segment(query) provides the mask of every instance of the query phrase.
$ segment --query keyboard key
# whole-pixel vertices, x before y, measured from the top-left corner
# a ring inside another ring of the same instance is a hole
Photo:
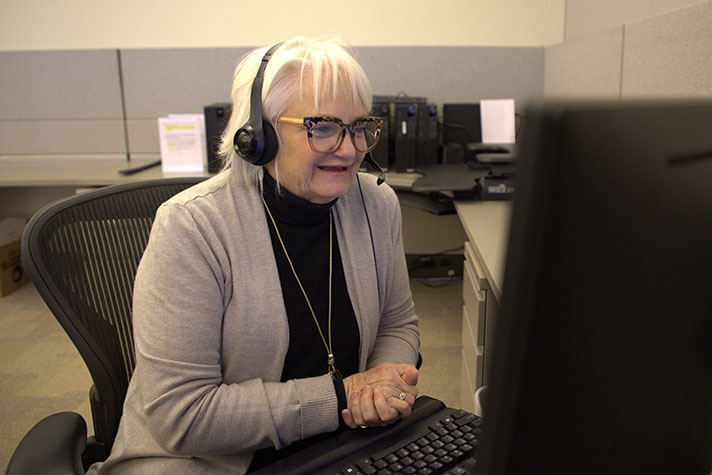
[[[400,460],[401,465],[408,466],[414,463],[416,461],[410,457],[405,457]]]
[[[373,465],[376,469],[380,470],[385,468],[389,465],[383,460],[379,460],[375,462],[374,461]]]
[[[359,468],[360,472],[366,475],[371,475],[376,474],[377,471],[375,467],[371,465],[367,465],[363,466],[359,466]]]
[[[461,446],[465,444],[466,444],[466,440],[462,439],[463,438],[458,438],[453,441],[453,445],[454,444],[458,446]]]
[[[464,468],[460,467],[455,467],[450,470],[447,473],[451,475],[466,475],[466,471]]]
[[[458,449],[457,450],[453,450],[450,454],[453,458],[458,459],[459,459],[464,456],[464,453]]]
[[[432,453],[436,450],[432,447],[430,446],[425,446],[420,449],[420,451],[423,453],[427,455]]]
[[[433,461],[429,466],[429,468],[435,471],[436,471],[440,470],[443,466],[443,464],[437,461]]]
[[[403,470],[404,466],[399,463],[393,463],[395,464],[391,464],[388,468],[390,470],[394,473],[399,473]]]
[[[455,430],[450,434],[452,437],[459,438],[461,437],[465,434],[459,430]]]
[[[429,432],[425,437],[427,439],[432,442],[435,441],[437,441],[439,439],[439,435],[438,434],[433,432]]]
[[[411,467],[405,467],[402,473],[406,474],[407,475],[412,475],[417,473],[417,471],[415,468]]]
[[[458,448],[457,446],[451,443],[450,443],[446,445],[442,448],[448,452],[452,452]]]
[[[382,469],[377,472],[377,475],[394,475],[392,474],[394,473],[387,469]]]
[[[389,464],[391,464],[397,462],[399,459],[399,457],[394,454],[389,454],[382,459]]]
[[[421,460],[417,460],[412,466],[417,469],[419,470],[423,468],[427,467],[427,463]]]
[[[428,445],[430,441],[425,437],[422,437],[415,442],[421,447]]]
[[[474,451],[474,447],[468,444],[465,444],[460,447],[460,450],[467,453]]]
[[[419,451],[420,447],[419,445],[415,443],[410,443],[412,444],[409,444],[405,447],[411,452]]]
[[[434,455],[427,455],[427,456],[423,458],[423,461],[429,464],[438,460]]]
[[[447,444],[453,442],[454,440],[454,438],[449,435],[447,435],[443,437],[442,436],[440,440],[445,443]]]
[[[448,453],[446,450],[442,449],[439,449],[435,451],[433,455],[434,455],[439,458],[442,458],[448,455]]]
[[[443,464],[447,465],[451,464],[454,460],[453,458],[447,455],[443,455],[445,456],[439,457],[439,459]]]
[[[462,426],[468,424],[476,419],[476,416],[473,414],[468,414],[464,416],[457,419],[456,420],[455,422],[457,426]]]
[[[417,473],[421,475],[429,475],[433,473],[434,472],[430,469],[426,467],[421,469],[417,472]]]
[[[439,449],[443,447],[445,444],[443,441],[439,440],[432,442],[430,446],[435,449]]]
[[[421,452],[420,451],[416,451],[410,454],[411,458],[418,460],[422,459],[425,455]]]
[[[400,458],[405,457],[409,455],[410,452],[404,448],[402,448],[395,452],[395,454]]]

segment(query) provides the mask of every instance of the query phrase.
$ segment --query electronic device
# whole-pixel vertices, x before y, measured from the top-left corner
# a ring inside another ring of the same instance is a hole
[[[416,104],[408,103],[394,103],[394,114],[392,134],[393,144],[393,157],[394,167],[396,172],[415,172],[417,118],[416,114],[417,110]]]
[[[457,470],[450,473],[472,473],[477,463],[477,455],[481,434],[482,418],[464,411],[445,407],[442,402],[422,395],[417,400],[409,417],[389,426],[380,428],[376,427],[362,430],[344,430],[326,438],[320,438],[319,442],[281,459],[253,473],[257,475],[266,474],[302,475],[398,473],[443,473],[447,470]]]
[[[712,102],[618,102],[606,103],[552,104],[529,108],[521,147],[504,282],[487,397],[479,474],[554,473],[710,473],[712,469],[712,198]]]
[[[232,108],[230,103],[215,103],[204,107],[208,165],[208,172],[213,173],[217,173],[221,167],[221,163],[218,154],[222,136],[230,116]]]
[[[250,115],[247,122],[235,133],[233,140],[234,147],[236,154],[250,163],[260,166],[267,164],[276,156],[278,145],[276,132],[271,124],[263,118],[262,107],[262,87],[266,67],[272,55],[283,43],[277,43],[268,49],[263,57],[251,87],[250,106]]]
[[[432,165],[438,163],[438,112],[436,104],[416,104],[416,123],[417,127],[416,134],[416,150],[415,167]]]
[[[482,142],[481,128],[480,103],[447,103],[443,105],[443,115],[442,144],[457,143],[464,149],[468,143],[478,143]]]
[[[373,116],[383,118],[383,125],[377,146],[371,152],[373,159],[380,166],[383,171],[389,170],[390,166],[390,103],[374,102],[372,107],[371,114]],[[375,167],[365,167],[365,171],[373,171]]]

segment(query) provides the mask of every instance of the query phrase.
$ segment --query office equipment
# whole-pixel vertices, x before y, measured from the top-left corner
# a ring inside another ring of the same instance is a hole
[[[464,149],[468,143],[478,143],[482,142],[481,128],[480,103],[447,103],[443,105],[443,117],[442,140],[443,146],[453,142],[458,144]]]
[[[438,163],[438,125],[437,106],[434,104],[416,104],[416,119],[416,150],[415,165],[416,169],[420,167]]]
[[[549,105],[533,108],[527,112],[502,298],[489,381],[479,473],[709,473],[712,468],[712,266],[712,194],[712,103],[669,103],[617,102],[606,104]]]
[[[218,154],[221,141],[222,134],[226,126],[232,111],[232,105],[229,103],[215,103],[204,107],[204,113],[205,119],[208,172],[215,173],[219,171],[222,165]]]
[[[19,444],[8,465],[8,473],[58,473],[44,468],[42,464],[64,461],[68,472],[78,462],[71,457],[72,452],[82,456],[85,467],[108,456],[117,430],[125,395],[134,365],[133,338],[131,328],[131,298],[135,272],[146,245],[156,210],[161,203],[180,191],[204,179],[200,177],[162,179],[116,185],[87,192],[51,204],[36,213],[27,225],[22,239],[22,259],[33,283],[84,359],[93,380],[90,396],[95,435],[87,440],[85,423],[79,414],[63,413],[40,421]]]
[[[393,143],[393,157],[394,167],[396,172],[414,172],[415,170],[417,129],[416,104],[408,103],[395,103],[394,109],[392,135]]]
[[[390,167],[391,125],[390,103],[374,102],[371,112],[372,116],[383,118],[383,124],[379,141],[375,149],[371,153],[372,158],[378,163],[383,171],[388,171]],[[365,171],[375,171],[374,167],[363,164],[362,166]]]
[[[283,475],[353,473],[371,474],[380,473],[442,473],[454,467],[459,467],[471,474],[476,464],[477,453],[481,432],[482,419],[465,411],[448,408],[440,401],[422,395],[416,401],[411,416],[388,427],[345,431],[256,471],[255,474],[271,474],[278,473]]]

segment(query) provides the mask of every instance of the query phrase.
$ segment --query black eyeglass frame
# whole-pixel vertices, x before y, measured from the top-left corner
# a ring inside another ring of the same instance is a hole
[[[310,147],[315,153],[324,154],[329,154],[335,152],[341,147],[347,131],[356,150],[361,153],[366,153],[372,151],[377,145],[379,141],[383,126],[383,118],[370,116],[359,118],[349,124],[344,123],[340,118],[328,117],[306,117],[302,118],[280,117],[276,121],[290,124],[303,125],[307,130],[308,140]],[[340,126],[337,142],[330,151],[322,151],[315,148],[313,144],[313,126],[321,122],[328,122],[332,122]],[[375,123],[377,128],[373,144],[365,150],[361,150],[357,145],[354,136],[355,132],[353,127],[370,122]]]

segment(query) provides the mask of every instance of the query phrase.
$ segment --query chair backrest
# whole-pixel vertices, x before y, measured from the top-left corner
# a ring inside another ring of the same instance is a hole
[[[22,258],[28,274],[46,303],[79,351],[89,370],[94,384],[90,394],[96,441],[108,456],[116,434],[129,381],[135,366],[135,355],[132,328],[132,296],[136,269],[147,244],[150,231],[158,207],[173,195],[203,180],[199,177],[161,179],[116,185],[87,192],[48,205],[35,214],[26,227],[22,242]]]

